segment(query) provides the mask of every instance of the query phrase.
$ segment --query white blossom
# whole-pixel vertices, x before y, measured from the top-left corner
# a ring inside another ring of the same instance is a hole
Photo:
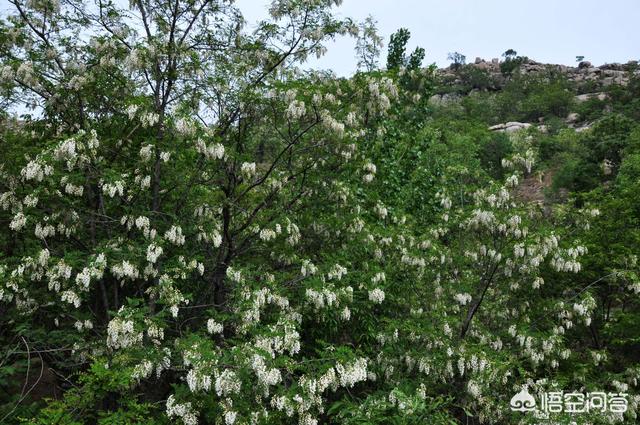
[[[252,177],[255,174],[256,170],[256,164],[252,162],[253,163],[243,162],[241,166],[241,173],[248,179]]]
[[[213,334],[221,334],[223,331],[223,325],[217,322],[213,319],[208,319],[207,324],[207,329],[208,333]]]
[[[372,290],[370,290],[368,294],[369,300],[375,303],[380,304],[384,301],[385,297],[385,294],[383,290],[379,288],[375,288]]]
[[[18,231],[22,229],[26,224],[27,220],[27,218],[22,212],[18,212],[13,218],[9,226],[11,230]]]

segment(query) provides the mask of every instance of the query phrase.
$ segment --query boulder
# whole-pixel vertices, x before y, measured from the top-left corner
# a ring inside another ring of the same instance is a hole
[[[598,92],[594,93],[588,93],[575,96],[575,100],[579,103],[595,98],[602,101],[606,99],[607,99],[608,95],[606,93],[602,92]]]
[[[533,125],[529,123],[513,122],[507,122],[505,125],[505,131],[508,132],[513,132],[528,128],[532,126]]]
[[[506,122],[508,123],[493,125],[488,128],[490,131],[505,132],[509,133],[518,131],[523,129],[527,129],[533,125],[529,123],[513,122]]]
[[[443,106],[460,100],[460,95],[446,93],[441,95],[437,94],[434,95],[429,98],[428,103],[435,106]]]
[[[600,69],[607,70],[620,70],[620,71],[624,70],[624,66],[622,64],[618,63],[613,63],[609,64],[605,64],[601,66],[600,65]]]
[[[578,113],[572,112],[566,117],[565,121],[568,123],[574,123],[578,121],[579,117]]]
[[[626,76],[626,71],[608,69],[603,71],[603,74],[608,77],[622,77]]]
[[[587,68],[591,68],[592,66],[591,62],[587,61],[582,61],[578,64],[578,68],[581,69]]]

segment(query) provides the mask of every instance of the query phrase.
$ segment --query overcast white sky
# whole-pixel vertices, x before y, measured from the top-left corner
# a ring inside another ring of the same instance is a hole
[[[400,27],[407,27],[411,32],[408,51],[419,45],[426,49],[425,64],[435,63],[441,66],[448,66],[447,53],[457,51],[465,55],[470,63],[478,56],[487,59],[497,57],[510,48],[537,61],[551,63],[574,64],[576,55],[583,55],[595,65],[640,59],[640,0],[343,0],[343,5],[336,9],[337,15],[363,21],[370,13],[378,22],[378,28],[385,41],[381,61],[384,66],[389,36]],[[329,45],[329,52],[322,59],[310,61],[310,67],[334,70],[338,75],[345,76],[355,72],[354,39],[346,37]],[[270,0],[235,0],[250,24],[264,17]],[[0,14],[5,14],[10,7],[7,0],[0,0]]]
[[[381,61],[383,66],[386,59],[386,49],[390,35],[400,27],[407,27],[411,32],[409,51],[419,44],[426,49],[425,64],[436,62],[440,66],[448,65],[447,53],[457,51],[467,56],[467,62],[473,61],[477,55],[486,59],[498,57],[509,48],[540,62],[574,64],[576,55],[583,55],[595,65],[640,59],[640,0],[345,0],[337,10],[339,15],[362,21],[370,14],[378,20],[378,27],[386,42]],[[332,69],[339,75],[348,75],[355,71],[354,47],[355,43],[352,39],[344,39],[329,46],[329,53],[320,60],[312,63],[313,67]],[[249,22],[254,22],[265,15],[267,0],[236,0]]]

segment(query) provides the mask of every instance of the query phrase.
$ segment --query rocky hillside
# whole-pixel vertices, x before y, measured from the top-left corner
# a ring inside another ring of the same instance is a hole
[[[591,62],[587,61],[580,62],[577,67],[555,64],[545,64],[523,57],[515,70],[521,74],[532,74],[551,71],[555,71],[564,74],[568,80],[579,84],[584,83],[593,83],[598,86],[605,87],[614,84],[626,85],[632,75],[640,76],[640,69],[637,61],[630,61],[624,64],[616,63],[604,64],[600,66],[593,66]],[[473,63],[465,66],[487,72],[496,89],[502,88],[510,76],[505,74],[504,64],[510,61],[501,61],[497,58],[490,59],[490,61],[477,57]],[[464,82],[460,79],[459,67],[453,66],[437,70],[442,78],[454,84],[460,84]],[[516,62],[516,58],[510,62]]]
[[[626,63],[613,63],[596,66],[585,60],[574,67],[565,65],[540,63],[525,57],[517,57],[501,61],[495,57],[489,61],[478,57],[472,64],[453,64],[446,68],[437,69],[436,73],[439,85],[435,93],[429,99],[429,103],[434,106],[442,106],[459,103],[464,97],[482,94],[499,93],[519,85],[518,90],[525,91],[532,81],[539,81],[543,85],[553,81],[561,81],[561,86],[564,93],[555,93],[556,98],[563,97],[566,109],[563,114],[556,112],[568,127],[583,131],[591,127],[593,114],[585,114],[583,110],[597,105],[606,111],[610,111],[610,102],[611,92],[617,88],[623,89],[640,76],[640,68],[637,61],[630,61]],[[490,130],[498,132],[511,132],[536,126],[543,132],[547,131],[547,114],[542,113],[538,116],[531,116],[529,120],[521,120],[497,121],[489,126]]]

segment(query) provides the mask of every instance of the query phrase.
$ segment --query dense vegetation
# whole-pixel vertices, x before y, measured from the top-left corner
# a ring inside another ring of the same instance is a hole
[[[574,95],[590,91],[551,68],[535,75],[517,72],[528,59],[508,50],[500,68],[507,83],[498,88],[491,75],[453,54],[456,83],[443,79],[433,66],[423,67],[424,49],[405,54],[409,31],[401,30],[392,36],[385,70],[375,68],[381,44],[372,18],[359,26],[331,15],[335,0],[275,0],[268,19],[249,32],[236,8],[227,1],[132,1],[129,9],[108,1],[12,1],[13,13],[0,23],[0,101],[6,111],[22,107],[20,119],[4,111],[0,127],[0,423],[61,424],[291,424],[618,423],[637,420],[640,343],[638,256],[640,249],[640,80],[630,72],[628,85],[605,87],[606,98],[578,102]],[[630,394],[627,413],[556,413],[547,418],[509,410],[509,399],[524,387],[531,391],[600,391]],[[322,55],[325,41],[345,33],[358,36],[359,74],[341,79],[329,73],[300,70],[308,55]],[[493,132],[488,127],[508,121],[545,123],[514,132]],[[571,111],[585,127],[578,132],[565,121]]]

